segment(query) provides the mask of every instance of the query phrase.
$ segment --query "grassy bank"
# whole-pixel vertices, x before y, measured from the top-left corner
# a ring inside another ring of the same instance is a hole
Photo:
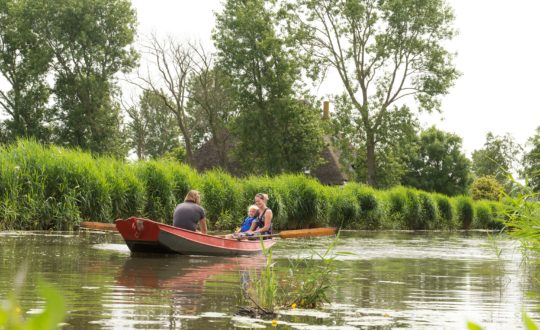
[[[69,229],[83,220],[110,222],[117,218],[132,216],[146,217],[171,224],[173,207],[181,201],[189,189],[196,189],[202,192],[203,204],[206,210],[211,229],[234,229],[246,215],[246,210],[257,192],[266,192],[270,197],[269,205],[275,213],[274,223],[275,229],[290,229],[323,226],[335,226],[351,229],[459,229],[478,228],[493,229],[502,227],[501,219],[497,219],[497,211],[503,206],[498,202],[476,201],[466,196],[450,197],[398,186],[389,190],[376,190],[361,184],[351,183],[341,187],[324,186],[314,179],[301,175],[286,174],[275,177],[253,177],[238,179],[220,171],[198,173],[186,165],[165,161],[155,161],[128,163],[109,158],[95,158],[84,152],[56,147],[44,147],[34,142],[20,141],[16,144],[0,148],[0,230],[13,229]]]

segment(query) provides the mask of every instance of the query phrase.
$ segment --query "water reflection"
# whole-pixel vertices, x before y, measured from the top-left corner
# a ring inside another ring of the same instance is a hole
[[[532,291],[538,292],[536,265],[524,263],[514,241],[504,238],[493,243],[482,233],[394,233],[348,232],[341,235],[337,250],[355,254],[337,257],[334,290],[330,297],[331,303],[318,310],[281,310],[279,321],[283,328],[388,329],[392,328],[465,329],[466,320],[476,321],[487,329],[522,329],[521,314],[522,308],[538,321],[536,305],[540,303],[539,297],[527,295]],[[221,329],[237,327],[264,327],[271,328],[271,324],[233,316],[241,301],[242,283],[249,283],[249,275],[266,264],[265,257],[239,257],[235,258],[144,255],[131,255],[118,235],[58,233],[24,233],[2,232],[0,243],[0,296],[4,297],[13,287],[16,270],[21,263],[28,261],[28,275],[19,300],[24,311],[35,311],[43,306],[34,289],[38,279],[43,278],[60,288],[67,298],[69,311],[64,329]],[[320,238],[311,240],[282,240],[275,246],[274,259],[276,270],[281,274],[287,274],[290,259],[307,257],[311,248],[323,252],[332,240]],[[491,244],[495,244],[502,252],[498,257]]]
[[[242,280],[247,273],[255,271],[265,265],[266,260],[262,256],[224,258],[220,257],[201,257],[169,256],[161,257],[154,255],[135,255],[126,260],[116,276],[116,285],[113,292],[117,300],[128,307],[126,311],[120,314],[121,319],[141,320],[141,316],[148,312],[149,301],[153,301],[153,305],[159,309],[152,319],[163,317],[163,312],[167,312],[167,324],[174,328],[183,319],[197,319],[201,317],[231,317],[221,313],[209,312],[209,310],[221,310],[224,302],[237,307]],[[230,293],[236,293],[228,296],[223,294],[222,289],[226,289]],[[111,317],[110,321],[114,324],[118,321]],[[122,309],[121,305],[114,308]],[[138,306],[144,306],[142,311]],[[216,302],[216,295],[220,296]],[[209,307],[215,304],[215,308]],[[133,313],[128,315],[131,309]]]

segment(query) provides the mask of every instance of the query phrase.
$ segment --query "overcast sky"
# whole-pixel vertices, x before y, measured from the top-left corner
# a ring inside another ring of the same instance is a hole
[[[450,43],[451,50],[458,53],[455,63],[462,75],[456,82],[454,87],[443,101],[442,114],[424,115],[420,118],[424,126],[435,124],[438,128],[455,133],[462,137],[464,149],[468,155],[474,150],[482,147],[486,133],[490,131],[498,135],[509,133],[513,135],[517,142],[522,144],[533,134],[536,127],[540,126],[540,109],[536,97],[540,92],[539,78],[540,74],[540,0],[519,0],[511,1],[491,0],[449,0],[448,3],[454,8],[456,17],[455,26],[459,31],[459,35]],[[215,22],[213,12],[220,10],[222,1],[218,0],[183,1],[173,0],[133,0],[133,5],[137,11],[140,35],[146,35],[152,32],[162,35],[171,35],[180,39],[201,41],[211,48],[211,32]],[[328,93],[339,93],[341,89],[323,87],[319,89],[322,97]],[[339,81],[325,85],[340,86]]]

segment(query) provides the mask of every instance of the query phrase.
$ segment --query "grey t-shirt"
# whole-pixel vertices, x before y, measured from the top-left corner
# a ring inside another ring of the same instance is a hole
[[[203,208],[197,204],[192,202],[186,201],[176,206],[173,216],[173,226],[192,231],[196,231],[197,225],[199,221],[205,217],[205,212]]]

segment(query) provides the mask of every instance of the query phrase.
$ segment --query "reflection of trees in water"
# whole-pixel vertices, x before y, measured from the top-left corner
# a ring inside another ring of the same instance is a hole
[[[497,260],[475,261],[467,261],[436,259],[400,259],[382,258],[370,260],[342,263],[341,274],[337,280],[335,296],[333,300],[345,303],[351,303],[359,307],[382,308],[389,308],[397,310],[411,309],[411,306],[432,303],[434,307],[442,309],[452,309],[460,306],[458,302],[467,301],[480,306],[487,303],[504,304],[519,303],[528,285],[524,283],[513,283],[508,279],[509,273],[515,271],[501,266]]]

